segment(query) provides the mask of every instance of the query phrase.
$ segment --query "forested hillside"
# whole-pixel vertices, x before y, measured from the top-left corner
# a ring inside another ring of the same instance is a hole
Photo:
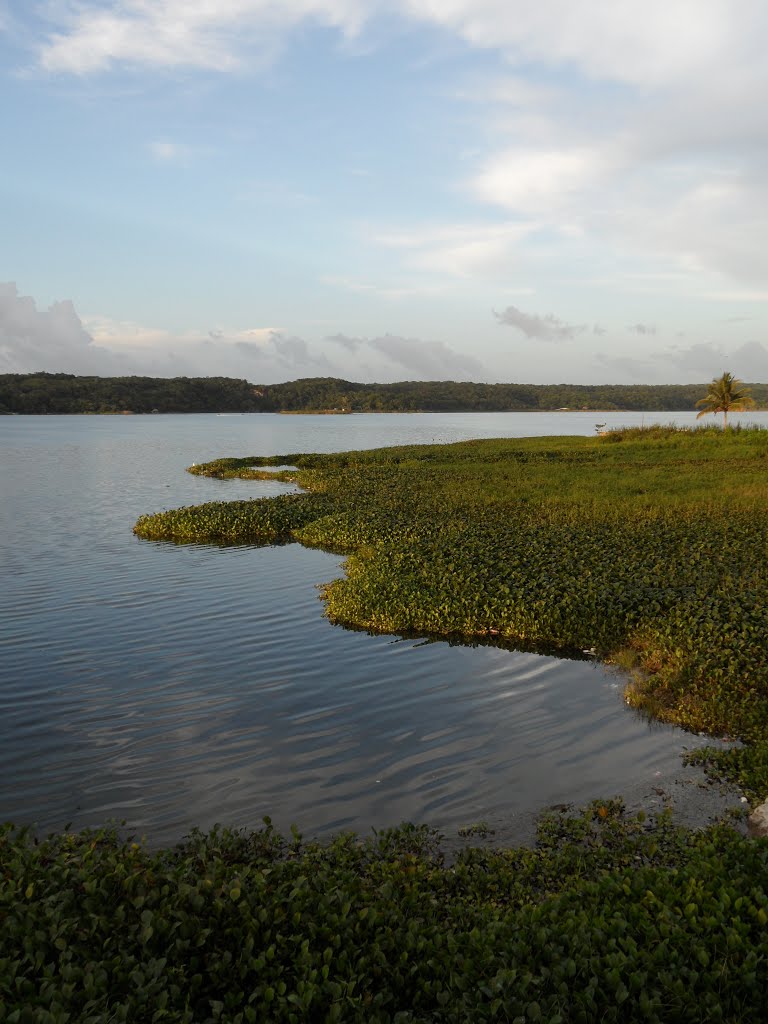
[[[245,412],[260,411],[260,390],[244,380],[220,378],[82,377],[66,374],[0,374],[0,413],[34,414],[192,412]]]
[[[309,378],[272,385],[255,385],[246,381],[227,378],[78,377],[67,373],[0,374],[0,414],[116,413],[285,412],[329,411],[374,412],[424,411],[526,411],[567,409],[616,410],[692,410],[707,389],[704,383],[681,385],[572,385],[488,384],[446,381],[411,381],[388,384],[363,384],[335,378]],[[752,393],[759,407],[768,407],[768,384],[751,384]]]

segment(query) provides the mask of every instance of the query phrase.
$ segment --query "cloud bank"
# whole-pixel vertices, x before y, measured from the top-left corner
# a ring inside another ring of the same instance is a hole
[[[409,375],[421,379],[469,378],[488,379],[488,371],[478,359],[460,354],[443,342],[385,334],[368,339],[339,333],[318,344],[274,327],[237,329],[217,328],[179,333],[99,316],[80,319],[71,301],[56,302],[47,310],[38,310],[34,299],[20,295],[14,283],[0,284],[0,373],[67,372],[84,375],[227,376],[267,383],[312,376],[350,377],[360,375],[334,358],[334,348],[374,358],[373,373],[381,380],[400,380]]]
[[[458,378],[462,379],[489,380],[489,371],[479,360],[458,352],[442,341],[432,341],[389,334],[368,338],[336,334],[325,339],[358,356],[372,353],[383,355],[388,362],[397,366],[400,376],[395,379],[402,379],[403,373],[416,375],[416,379],[441,380]]]
[[[99,350],[78,316],[71,301],[67,300],[54,303],[46,310],[38,310],[33,298],[20,295],[15,283],[0,283],[0,373],[21,373],[38,371],[104,374],[118,373],[120,361],[108,352]]]
[[[312,351],[304,340],[270,327],[229,330],[220,328],[179,333],[130,322],[113,321],[104,316],[80,318],[70,300],[56,302],[46,310],[39,310],[33,298],[21,295],[14,283],[0,283],[0,373],[65,372],[86,375],[226,376],[254,378],[267,383],[293,376],[328,375],[334,368],[323,353]]]
[[[731,0],[647,0],[640,9],[634,0],[615,0],[609,5],[596,5],[593,0],[541,0],[534,7],[520,0],[453,0],[442,4],[429,0],[395,0],[385,5],[379,0],[296,0],[278,5],[271,0],[218,0],[216,4],[190,3],[185,0],[124,0],[101,3],[87,0],[76,4],[51,7],[56,22],[40,49],[40,62],[50,70],[89,74],[117,62],[171,67],[181,65],[228,70],[239,67],[245,49],[251,52],[259,36],[273,41],[306,21],[335,29],[352,38],[385,13],[450,31],[475,48],[501,49],[512,62],[524,55],[548,64],[571,64],[597,76],[627,83],[665,85],[697,74],[701,79],[727,64],[757,60],[763,47],[743,26],[768,25],[768,13],[760,0],[740,0],[739,17],[735,17]]]
[[[14,283],[0,283],[0,373],[66,372],[84,375],[229,376],[267,384],[301,377],[328,376],[383,382],[408,379],[498,381],[532,380],[530,360],[521,363],[519,354],[501,354],[491,370],[485,362],[444,342],[386,333],[371,337],[340,333],[311,341],[277,327],[209,328],[181,333],[97,316],[80,318],[69,299],[39,310],[33,298],[20,294]],[[768,348],[758,340],[729,343],[708,341],[659,348],[656,330],[640,323],[624,329],[637,339],[632,355],[624,353],[614,339],[609,350],[604,343],[623,329],[569,324],[552,314],[531,314],[511,306],[496,315],[499,323],[512,327],[531,342],[568,342],[584,332],[599,348],[587,354],[573,353],[580,372],[567,372],[570,344],[561,349],[558,377],[576,382],[635,382],[706,381],[730,368],[746,381],[768,380]],[[542,382],[551,379],[551,372],[539,376]]]

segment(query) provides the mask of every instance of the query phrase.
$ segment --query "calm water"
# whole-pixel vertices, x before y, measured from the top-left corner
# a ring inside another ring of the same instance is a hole
[[[409,818],[449,828],[490,816],[513,816],[548,803],[587,799],[676,768],[680,749],[698,741],[672,728],[647,726],[622,705],[620,679],[599,666],[486,647],[469,648],[347,631],[325,621],[315,586],[340,574],[341,558],[297,546],[223,549],[142,542],[130,530],[141,513],[216,499],[276,494],[291,489],[273,482],[218,481],[186,475],[185,466],[219,456],[335,450],[494,436],[593,433],[595,420],[639,424],[640,414],[539,414],[296,416],[0,417],[0,817],[48,829],[122,819],[155,842],[174,841],[195,825],[256,826],[267,812],[284,829],[293,821],[306,833],[387,825]]]

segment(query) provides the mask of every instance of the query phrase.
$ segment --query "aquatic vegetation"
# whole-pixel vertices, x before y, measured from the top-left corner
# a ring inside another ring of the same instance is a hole
[[[291,464],[306,494],[249,502],[215,503],[141,518],[134,531],[151,539],[269,543],[290,540],[349,554],[344,577],[323,587],[327,615],[335,622],[376,632],[407,632],[439,637],[492,637],[514,644],[566,651],[592,649],[604,660],[633,658],[637,667],[626,699],[633,705],[684,727],[758,741],[768,726],[768,498],[768,432],[756,429],[653,429],[623,430],[600,437],[493,440],[317,455],[295,454],[220,460],[191,470],[213,476],[246,474],[255,467]]]
[[[494,835],[494,831],[486,822],[482,821],[465,826],[460,827],[458,830],[459,837],[464,838],[476,837],[481,838],[485,838]]]
[[[740,787],[754,805],[768,799],[768,737],[745,746],[738,746],[725,750],[708,747],[686,753],[684,759],[686,763],[703,765],[708,775],[715,780],[733,783]]]
[[[170,540],[183,543],[196,542],[227,544],[269,544],[280,543],[291,539],[295,530],[326,514],[329,508],[328,502],[319,496],[299,494],[295,495],[281,495],[258,502],[250,501],[211,502],[200,506],[185,507],[139,518],[133,530],[136,534],[149,540]]]
[[[620,800],[597,802],[576,815],[547,814],[541,821],[536,849],[463,849],[449,867],[444,862],[436,833],[410,824],[362,839],[345,833],[326,845],[276,834],[269,823],[256,832],[220,830],[193,834],[178,847],[154,852],[112,830],[54,835],[38,842],[29,831],[0,827],[0,1015],[4,1021],[37,1024],[59,1021],[289,1022],[312,1021],[400,1024],[434,1022],[535,1021],[762,1022],[768,981],[768,843],[751,841],[722,825],[694,835],[675,827],[666,814],[652,821],[626,815]]]
[[[284,465],[279,458],[269,457],[256,457],[252,458],[223,458],[199,465],[195,464],[187,469],[193,475],[201,475],[223,479],[239,478],[244,479],[274,479],[291,483],[296,481],[297,473],[292,470],[271,470],[265,467]]]

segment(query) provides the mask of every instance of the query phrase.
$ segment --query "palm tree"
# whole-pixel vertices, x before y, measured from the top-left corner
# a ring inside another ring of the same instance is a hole
[[[695,403],[697,407],[702,406],[701,411],[697,415],[697,419],[708,414],[723,413],[723,428],[727,428],[727,416],[729,411],[742,411],[753,407],[755,403],[751,396],[749,389],[744,387],[742,382],[726,371],[720,378],[713,379],[708,387],[708,391],[705,397]]]

